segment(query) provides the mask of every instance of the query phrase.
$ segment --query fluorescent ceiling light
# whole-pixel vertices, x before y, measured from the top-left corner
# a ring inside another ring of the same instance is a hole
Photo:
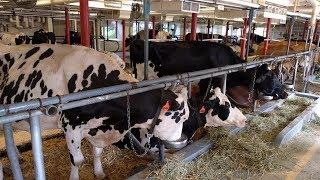
[[[124,10],[131,11],[131,5],[129,4],[119,4],[121,3],[111,1],[106,3],[102,1],[89,1],[88,3],[90,8],[94,8],[107,9]],[[78,2],[73,2],[75,3],[70,3],[70,5],[76,6],[80,6],[80,3]]]

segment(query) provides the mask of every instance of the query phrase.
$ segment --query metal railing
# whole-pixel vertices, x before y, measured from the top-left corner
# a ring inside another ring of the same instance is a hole
[[[302,52],[300,53],[258,60],[253,62],[238,64],[192,72],[175,75],[167,76],[152,80],[147,80],[136,83],[130,83],[90,90],[73,93],[65,95],[41,99],[35,99],[30,101],[0,106],[0,123],[4,125],[4,131],[5,135],[6,147],[14,179],[18,180],[23,179],[14,142],[11,123],[21,120],[29,119],[32,144],[32,149],[34,158],[35,172],[35,179],[45,179],[45,172],[43,160],[41,135],[40,122],[40,115],[56,115],[58,111],[70,109],[113,99],[166,87],[179,83],[188,83],[189,85],[194,81],[219,76],[224,76],[223,91],[225,93],[227,74],[256,67],[263,64],[269,64],[283,61],[288,58],[301,56],[309,54],[309,52]]]

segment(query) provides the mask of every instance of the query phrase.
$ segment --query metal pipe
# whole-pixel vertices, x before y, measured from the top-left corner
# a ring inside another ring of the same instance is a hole
[[[245,60],[247,60],[249,53],[249,49],[251,41],[250,42],[251,32],[251,27],[253,19],[254,11],[254,10],[252,7],[249,11],[248,27],[249,31],[248,29],[247,38],[246,51]]]
[[[191,98],[192,94],[192,82],[188,82],[188,98]]]
[[[305,40],[305,35],[306,31],[308,28],[308,20],[306,20],[304,24],[303,35],[302,36],[302,40]]]
[[[158,139],[159,145],[159,161],[160,163],[164,163],[165,154],[164,150],[165,152],[165,146],[162,140],[160,139]]]
[[[225,94],[226,94],[227,84],[227,74],[224,74],[223,76],[223,80],[222,93]]]
[[[319,21],[317,21],[315,27],[313,39],[313,43],[314,42],[317,40],[318,29]]]
[[[291,17],[289,29],[288,34],[288,40],[286,54],[287,56],[290,52],[291,41],[293,28],[295,21],[295,17]]]
[[[122,58],[125,63],[126,61],[126,44],[125,39],[126,41],[125,25],[125,21],[123,18],[122,23]]]
[[[7,105],[0,106],[0,114],[1,116],[11,113],[7,117],[13,118],[13,120],[8,120],[4,117],[0,117],[0,123],[5,123],[12,122],[19,119],[18,115],[13,113],[39,108],[41,104],[45,107],[50,105],[59,104],[63,104],[69,102],[91,97],[99,96],[105,94],[123,91],[132,89],[136,89],[161,83],[170,82],[176,81],[180,79],[190,79],[190,77],[193,77],[220,72],[227,73],[234,71],[252,68],[259,65],[266,63],[277,62],[285,60],[287,58],[297,57],[310,53],[308,52],[302,52],[300,53],[292,54],[278,57],[274,58],[269,58],[251,62],[247,63],[236,64],[223,67],[214,68],[198,71],[180,74],[179,76],[176,75],[166,76],[158,79],[142,81],[134,84],[124,84],[101,88],[93,90],[83,91],[61,96],[62,97],[53,97],[41,99],[41,103],[38,99],[25,102]],[[28,113],[21,115],[22,119],[26,119],[29,118]],[[193,79],[189,81],[194,81]],[[42,114],[41,113],[36,115]]]
[[[183,38],[184,42],[186,39],[185,35],[186,37],[186,17],[184,17],[183,22]]]
[[[13,178],[16,180],[23,180],[22,172],[20,166],[19,161],[13,136],[13,132],[12,128],[11,123],[5,123],[7,124],[3,124],[4,128],[5,141],[7,154],[10,161],[11,171],[12,169]]]
[[[39,116],[32,116],[30,119],[30,128],[32,144],[32,151],[34,159],[35,177],[36,180],[44,180],[46,179],[45,174],[44,162],[43,158],[42,143],[41,135],[40,118]]]
[[[227,44],[228,38],[229,25],[229,21],[227,21],[226,26],[225,40],[225,44]]]
[[[145,33],[144,46],[144,80],[147,80],[148,78],[148,69],[149,51],[149,27],[150,5],[150,0],[143,0],[144,8],[144,29]]]
[[[196,41],[196,36],[197,36],[196,32],[197,24],[197,13],[192,13],[191,29],[191,41]]]
[[[66,43],[70,45],[70,22],[69,15],[69,11],[68,7],[65,7],[65,31]]]
[[[247,25],[248,18],[244,18],[243,26],[242,37],[241,41],[240,42],[240,49],[241,47],[240,52],[240,57],[243,59],[245,55],[245,53],[246,39],[247,39],[246,36],[247,27],[248,23]]]
[[[210,19],[208,19],[207,32],[209,38],[211,24]]]
[[[83,46],[90,47],[90,43],[89,26],[89,13],[88,0],[80,0],[80,17],[81,35],[81,43]]]
[[[252,46],[254,43],[254,35],[256,27],[256,25],[257,24],[253,23],[252,31],[251,42]]]
[[[107,38],[105,39],[109,40],[109,20],[106,20],[106,23],[107,27],[106,25],[107,33]]]
[[[298,66],[299,62],[297,57],[296,59],[294,69],[293,79],[292,80],[293,90],[295,90],[297,75]]]
[[[268,50],[269,41],[269,37],[271,26],[271,18],[267,18],[267,22],[266,26],[267,24],[266,31],[266,37],[264,43],[264,55],[266,55]]]
[[[118,38],[118,21],[116,19],[115,23],[116,27],[115,28],[115,38]]]
[[[151,21],[152,19],[152,39],[155,39],[156,36],[155,33],[156,35],[155,30],[155,16],[152,16]]]

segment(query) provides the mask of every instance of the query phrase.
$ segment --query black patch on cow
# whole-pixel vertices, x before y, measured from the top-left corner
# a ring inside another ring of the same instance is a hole
[[[22,54],[20,54],[18,58],[20,59],[22,56]]]
[[[227,101],[225,104],[226,105],[220,105],[219,102],[220,102],[219,98],[214,98],[216,99],[210,100],[210,105],[209,105],[212,110],[212,111],[211,115],[213,116],[218,115],[219,118],[224,121],[225,120],[227,119],[230,113],[230,105]]]
[[[26,53],[25,59],[29,58],[30,57],[34,54],[38,52],[40,49],[40,47],[35,47],[33,48]]]
[[[4,65],[3,64],[3,62],[1,58],[0,60],[0,66]]]
[[[27,62],[24,62],[20,64],[18,68],[19,69],[23,67],[26,63]]]
[[[148,65],[152,68],[155,66],[153,65],[155,64],[151,63]]]
[[[8,67],[6,63],[5,65],[3,65],[2,69],[4,73],[7,73],[8,71]]]
[[[165,116],[170,116],[171,114],[171,112],[167,112],[166,111]]]
[[[30,87],[32,88],[30,89],[34,89],[35,88],[37,83],[39,82],[42,77],[42,75],[41,71],[38,71],[36,74],[35,78],[33,79]]]
[[[41,60],[38,60],[34,63],[33,68],[35,68],[37,66],[40,61]]]
[[[27,101],[28,99],[28,95],[29,97],[30,90],[28,90],[25,94],[24,101]]]
[[[74,143],[74,140],[71,140],[71,143]]]
[[[48,97],[52,97],[53,93],[53,90],[51,88],[48,92]]]
[[[99,130],[100,130],[104,133],[109,130],[112,130],[112,128],[109,124],[108,126],[108,119],[104,119],[106,120],[103,120],[102,125],[99,126],[95,128],[90,129],[88,133],[89,135],[94,136],[96,135]]]
[[[37,71],[35,70],[30,74],[29,74],[28,78],[25,84],[26,87],[30,87],[31,85],[31,88],[34,84],[34,87],[36,83],[41,79],[42,75],[41,71]]]
[[[16,81],[13,81],[9,83],[9,84],[5,86],[1,95],[1,102],[2,104],[6,103],[7,104],[11,104],[11,103],[13,96],[17,95],[18,89],[19,91],[20,84],[24,77],[24,74],[21,74]],[[4,101],[5,97],[7,97],[7,101],[5,103]]]
[[[41,95],[43,95],[46,91],[47,93],[47,87],[44,82],[44,80],[41,80],[40,85],[41,91]]]
[[[155,125],[159,125],[161,121],[162,123],[162,120],[161,119],[157,119]]]
[[[87,80],[83,80],[82,82],[82,86],[85,87],[88,85],[88,81]]]
[[[175,119],[178,117],[179,113],[180,112],[175,112],[173,116],[170,118]]]
[[[74,158],[72,154],[69,152],[71,162],[73,165],[74,167],[75,165]]]
[[[10,54],[8,53],[4,55],[4,56],[6,60],[9,64],[9,70],[11,68],[14,63],[14,57],[10,58]]]
[[[30,97],[33,97],[33,93],[30,93]]]
[[[15,96],[14,101],[15,103],[20,102],[22,102],[23,99],[25,94],[25,90],[23,90],[23,91]]]
[[[181,120],[181,117],[179,115],[175,120],[176,124],[177,123]]]
[[[76,87],[77,74],[74,74],[70,79],[68,82],[68,87],[69,93],[71,93],[75,91]]]
[[[50,48],[48,49],[43,53],[39,56],[39,60],[42,60],[49,57],[53,54],[53,50]]]
[[[93,70],[93,65],[89,65],[91,66],[87,67],[86,71],[85,69],[83,75],[83,79],[87,79],[92,72]]]
[[[182,113],[181,112],[180,116],[184,116],[186,112],[185,109],[184,109]]]

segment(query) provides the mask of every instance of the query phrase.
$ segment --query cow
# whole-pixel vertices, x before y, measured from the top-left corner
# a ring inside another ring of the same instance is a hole
[[[29,36],[28,36],[23,33],[16,34],[6,33],[0,33],[0,43],[6,45],[17,45],[26,44],[30,44],[30,40]]]
[[[34,32],[34,34],[32,40],[32,44],[40,44],[44,43],[55,44],[56,42],[55,34],[52,32],[46,32],[42,29],[39,30]]]
[[[126,47],[130,46],[130,44],[136,40],[144,40],[145,36],[145,32],[146,31],[142,30],[137,33],[137,34],[133,36],[129,36],[125,41]],[[172,37],[168,32],[164,31],[155,30],[155,39],[165,40],[168,39],[172,39]],[[149,29],[149,39],[153,38],[152,37],[153,30],[151,29]]]
[[[68,148],[70,154],[71,168],[70,179],[79,179],[78,167],[85,160],[81,151],[81,142],[84,137],[93,145],[94,157],[99,157],[104,147],[111,145],[121,140],[128,131],[133,128],[141,128],[154,129],[150,132],[156,137],[163,140],[173,141],[180,138],[183,124],[189,117],[189,110],[187,100],[187,89],[183,86],[178,86],[170,89],[159,89],[133,95],[129,96],[130,110],[130,114],[127,109],[127,98],[120,98],[112,100],[63,111],[55,116],[45,116],[41,117],[41,129],[53,129],[60,128],[64,131]],[[44,98],[93,89],[126,83],[136,83],[137,81],[128,74],[124,72],[112,58],[103,53],[98,52],[92,49],[80,46],[73,46],[43,44],[32,46],[16,46],[20,51],[13,51],[14,47],[1,45],[1,49],[9,48],[8,52],[0,54],[1,82],[0,103],[7,104],[27,101],[37,98]],[[102,169],[101,161],[97,160],[94,165],[94,172],[97,177],[104,177],[105,175]],[[25,121],[20,121],[13,124],[14,129],[23,130],[29,130],[29,124]],[[127,113],[131,118],[130,123],[128,118]]]
[[[70,44],[73,45],[81,45],[81,34],[78,32],[74,31],[70,31]],[[91,35],[90,36],[90,46],[93,47],[94,41],[93,39],[95,38]],[[66,44],[67,43],[66,38],[66,36],[63,42],[63,44]]]
[[[167,75],[171,75],[213,68],[242,63],[246,62],[234,53],[234,51],[229,47],[223,44],[212,42],[190,41],[192,42],[149,42],[149,49],[148,78],[153,79]],[[279,81],[276,78],[271,70],[266,70],[264,65],[263,67],[258,68],[257,79],[259,79],[259,76],[263,77],[259,83],[255,82],[259,92],[268,92],[267,94],[277,98],[286,98],[287,96]],[[130,57],[133,68],[133,72],[138,80],[143,80],[144,54],[144,42],[136,40],[130,47]],[[255,70],[250,69],[245,72],[236,72],[228,75],[228,80],[227,87],[230,88],[241,85],[248,87],[252,84],[252,80]],[[208,79],[199,81],[200,91],[200,96],[205,93],[208,86]],[[213,78],[216,85],[221,87],[220,78]],[[267,82],[262,85],[262,80]]]

